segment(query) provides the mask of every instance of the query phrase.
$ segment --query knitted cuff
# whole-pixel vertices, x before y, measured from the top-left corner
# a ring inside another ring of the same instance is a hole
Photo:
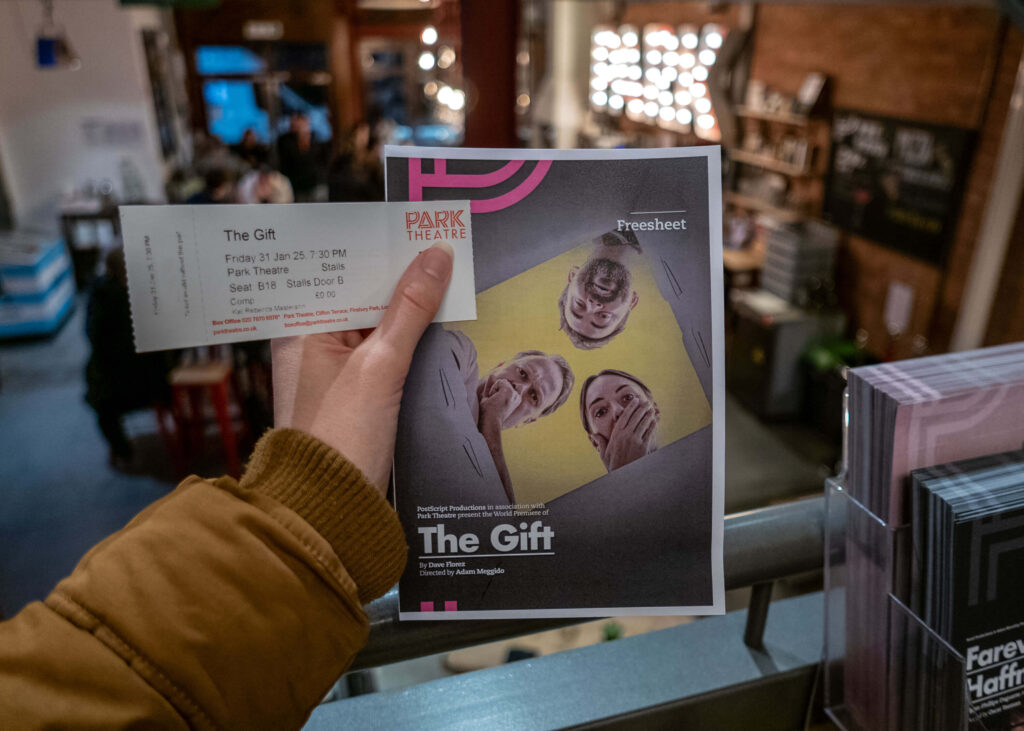
[[[239,487],[267,495],[297,513],[330,543],[358,588],[359,599],[364,604],[382,595],[396,583],[404,568],[407,550],[404,533],[395,513],[379,490],[370,483],[359,470],[337,451],[314,437],[293,429],[274,429],[259,439]]]

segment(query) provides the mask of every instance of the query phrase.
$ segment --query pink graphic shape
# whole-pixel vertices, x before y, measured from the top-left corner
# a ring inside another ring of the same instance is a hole
[[[524,164],[524,160],[515,160],[490,173],[482,174],[447,174],[446,160],[434,160],[435,173],[422,173],[422,158],[409,158],[409,201],[422,201],[424,188],[483,188],[495,186],[511,178]],[[543,160],[538,162],[526,179],[512,190],[495,198],[471,201],[471,213],[487,213],[503,209],[521,201],[533,191],[545,176],[551,165],[551,160]]]
[[[457,601],[444,601],[444,611],[448,612],[451,611],[458,611]]]
[[[420,604],[420,612],[434,612],[434,602],[430,601],[422,601]]]

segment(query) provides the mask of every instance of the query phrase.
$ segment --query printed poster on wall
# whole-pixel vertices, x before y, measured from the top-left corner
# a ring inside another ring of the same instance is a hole
[[[395,502],[411,551],[399,588],[401,620],[629,615],[711,614],[723,612],[724,408],[720,158],[718,147],[611,151],[489,150],[388,147],[386,167],[388,201],[469,200],[472,220],[478,320],[431,325],[421,342],[407,380],[400,415],[394,469]],[[437,223],[420,219],[414,226],[428,246]]]
[[[832,222],[847,230],[929,263],[941,266],[945,261],[957,221],[963,184],[970,157],[972,133],[968,130],[873,115],[851,110],[836,110],[833,121],[831,158],[825,210]]]

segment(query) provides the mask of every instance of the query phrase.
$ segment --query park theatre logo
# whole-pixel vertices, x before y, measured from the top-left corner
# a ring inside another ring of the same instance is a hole
[[[414,242],[426,242],[464,240],[468,238],[467,223],[463,218],[468,216],[467,209],[441,209],[439,210],[410,210],[405,213],[405,227],[408,240]]]

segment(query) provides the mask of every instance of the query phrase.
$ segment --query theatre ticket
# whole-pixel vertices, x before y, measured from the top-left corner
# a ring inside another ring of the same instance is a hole
[[[476,319],[470,207],[467,201],[402,203],[343,203],[268,205],[130,206],[120,208],[136,346],[140,352],[372,327],[380,321],[403,269],[420,251],[442,241],[452,245],[455,255],[451,284],[435,322]]]

